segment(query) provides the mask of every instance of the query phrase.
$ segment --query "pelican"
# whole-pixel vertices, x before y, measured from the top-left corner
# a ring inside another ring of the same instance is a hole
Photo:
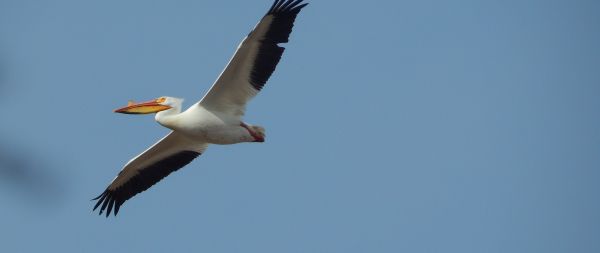
[[[114,110],[118,113],[131,114],[146,114],[155,113],[155,120],[161,125],[172,130],[167,135],[143,152],[129,161],[101,194],[92,200],[97,200],[93,212],[99,207],[100,216],[105,210],[107,218],[113,211],[116,216],[124,202],[149,188],[173,172],[185,166],[205,151],[209,144],[232,144],[246,142],[265,142],[265,131],[263,127],[246,123],[242,120],[247,102],[261,90],[275,69],[284,51],[279,44],[287,42],[297,15],[308,3],[302,3],[304,0],[275,0],[266,14],[242,41],[226,67],[209,90],[201,100],[182,112],[183,99],[164,96],[150,101],[139,103],[130,102],[127,106]]]

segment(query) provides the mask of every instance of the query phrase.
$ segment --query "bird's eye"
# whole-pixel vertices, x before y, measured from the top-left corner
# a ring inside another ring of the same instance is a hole
[[[161,97],[156,100],[157,103],[161,103],[165,102],[166,98],[165,97]]]

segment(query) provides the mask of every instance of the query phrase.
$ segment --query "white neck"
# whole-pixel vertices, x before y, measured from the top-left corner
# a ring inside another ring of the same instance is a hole
[[[178,102],[173,105],[172,104],[170,109],[158,112],[155,116],[155,120],[160,124],[168,128],[173,129],[174,129],[176,122],[176,116],[180,114],[182,106],[182,102]]]

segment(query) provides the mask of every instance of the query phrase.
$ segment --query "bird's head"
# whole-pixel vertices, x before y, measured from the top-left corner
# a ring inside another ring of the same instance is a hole
[[[132,101],[129,101],[128,105],[124,107],[114,110],[114,112],[128,114],[146,114],[155,113],[171,109],[173,108],[180,109],[183,99],[171,97],[164,96],[156,99],[144,102],[136,103]]]

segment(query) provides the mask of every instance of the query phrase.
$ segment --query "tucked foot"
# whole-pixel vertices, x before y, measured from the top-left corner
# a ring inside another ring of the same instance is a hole
[[[254,139],[253,143],[254,142],[264,142],[265,140],[265,130],[263,127],[251,125],[250,126],[243,123],[239,124],[246,129]]]
[[[252,127],[254,133],[253,136],[254,138],[255,136],[255,142],[264,142],[265,140],[266,135],[265,134],[265,130],[263,127],[257,126],[251,126],[251,129]]]

